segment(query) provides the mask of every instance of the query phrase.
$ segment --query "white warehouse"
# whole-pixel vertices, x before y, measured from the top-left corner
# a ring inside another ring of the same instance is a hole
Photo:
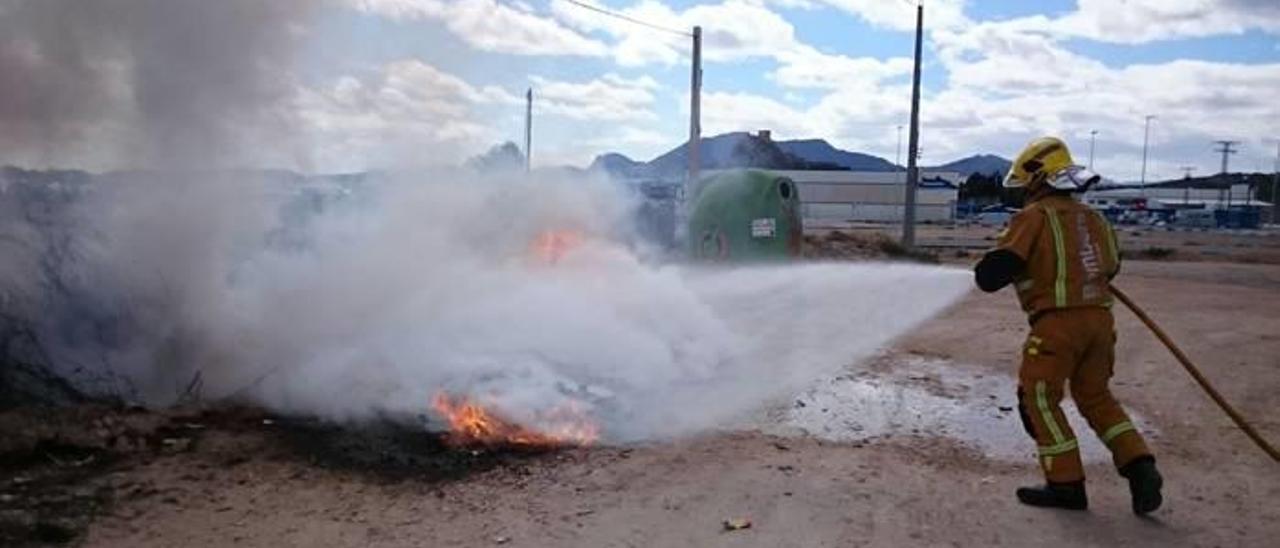
[[[899,223],[903,220],[906,172],[813,171],[771,170],[772,172],[796,182],[805,220]],[[955,220],[955,208],[960,184],[965,180],[963,174],[952,172],[922,172],[920,184],[917,190],[916,218],[918,222],[950,222]]]

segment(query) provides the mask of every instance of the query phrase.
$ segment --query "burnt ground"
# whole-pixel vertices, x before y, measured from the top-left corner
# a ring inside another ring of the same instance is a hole
[[[993,458],[959,440],[928,431],[894,433],[865,440],[837,442],[805,435],[779,437],[751,427],[663,443],[541,452],[454,449],[419,428],[381,424],[335,426],[305,419],[274,417],[254,409],[193,407],[160,411],[82,406],[55,410],[24,408],[0,414],[0,545],[173,546],[777,546],[1111,546],[1272,546],[1280,531],[1280,468],[1249,443],[1131,315],[1117,309],[1119,340],[1115,394],[1155,429],[1149,437],[1167,480],[1165,507],[1146,520],[1130,515],[1124,484],[1105,461],[1088,463],[1091,510],[1078,514],[1020,507],[1010,495],[1015,487],[1039,481],[1033,463]],[[1118,282],[1156,318],[1228,397],[1272,440],[1280,440],[1280,316],[1280,265],[1130,261]],[[919,357],[964,364],[992,375],[1009,375],[1026,325],[1009,295],[974,295],[898,342],[870,373]],[[723,521],[750,519],[749,529],[726,531]],[[1013,394],[1002,394],[994,405],[1007,405]]]
[[[163,410],[88,405],[71,408],[26,408],[0,413],[0,429],[6,436],[0,447],[0,546],[63,544],[80,541],[94,519],[132,516],[120,509],[149,501],[177,507],[193,503],[188,486],[236,476],[236,470],[265,466],[298,467],[286,479],[304,480],[314,473],[325,473],[375,485],[410,483],[422,486],[463,481],[474,475],[497,470],[507,474],[520,474],[538,460],[561,459],[575,450],[519,447],[454,447],[440,434],[394,422],[338,425],[310,418],[277,416],[258,409],[225,405],[200,406]],[[169,484],[145,477],[151,470],[183,470]],[[248,485],[246,478],[236,478],[233,485]]]

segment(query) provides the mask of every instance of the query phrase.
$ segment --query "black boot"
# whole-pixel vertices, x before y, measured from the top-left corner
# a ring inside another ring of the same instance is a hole
[[[1131,493],[1133,512],[1138,515],[1144,515],[1158,509],[1162,503],[1161,491],[1163,480],[1156,467],[1154,458],[1148,455],[1137,458],[1119,469],[1120,474],[1128,480]]]
[[[1025,487],[1017,489],[1016,494],[1020,502],[1031,506],[1059,508],[1075,510],[1086,510],[1088,505],[1086,493],[1083,481],[1066,483],[1049,483],[1040,487]]]

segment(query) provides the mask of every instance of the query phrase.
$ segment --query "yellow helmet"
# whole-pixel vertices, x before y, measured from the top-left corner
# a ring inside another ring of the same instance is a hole
[[[1005,187],[1025,187],[1030,191],[1045,183],[1060,190],[1085,190],[1101,178],[1084,167],[1075,164],[1065,142],[1055,137],[1043,137],[1030,142],[1016,157],[1003,183]]]

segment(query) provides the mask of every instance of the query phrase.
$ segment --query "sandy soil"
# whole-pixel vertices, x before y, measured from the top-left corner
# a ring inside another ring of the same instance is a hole
[[[44,541],[71,540],[89,546],[807,546],[1273,546],[1280,533],[1280,467],[1249,443],[1132,316],[1118,309],[1119,357],[1114,392],[1157,431],[1151,440],[1166,478],[1166,505],[1150,519],[1130,515],[1125,484],[1104,461],[1088,464],[1091,510],[1081,514],[1021,507],[1012,497],[1014,487],[1039,481],[1033,462],[995,458],[958,439],[902,430],[841,443],[806,435],[780,436],[764,424],[665,444],[580,449],[534,454],[451,451],[424,434],[377,428],[345,430],[242,411],[176,410],[163,414],[92,410],[39,415],[42,429],[90,424],[85,440],[27,433],[29,459],[9,458],[0,469],[0,519],[14,536],[22,526]],[[1166,328],[1221,389],[1271,440],[1280,440],[1280,265],[1130,261],[1118,282]],[[891,369],[927,359],[1010,377],[1026,324],[1009,294],[974,295],[897,343],[872,368],[894,379]],[[0,416],[0,429],[8,435],[32,424],[31,410]],[[994,410],[1011,405],[1013,394],[999,394],[986,404]],[[723,521],[748,518],[752,527],[727,532]],[[1002,421],[1019,436],[1017,420]],[[951,398],[987,398],[958,392]]]

